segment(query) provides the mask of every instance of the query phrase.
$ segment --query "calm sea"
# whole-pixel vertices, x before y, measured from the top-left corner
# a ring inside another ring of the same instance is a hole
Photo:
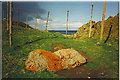
[[[66,34],[66,30],[48,30],[51,32],[58,32],[62,34]],[[74,34],[78,31],[76,30],[68,30],[67,34],[69,35]]]

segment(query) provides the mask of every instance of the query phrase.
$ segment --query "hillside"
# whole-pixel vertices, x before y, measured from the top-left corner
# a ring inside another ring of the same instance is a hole
[[[81,25],[83,26],[79,28],[76,33],[76,38],[88,38],[89,33],[89,29],[90,23],[91,22],[87,23],[83,25]],[[93,26],[94,28],[95,21],[92,21],[92,32],[93,30]]]
[[[26,28],[26,24],[24,22],[16,21],[12,21],[12,25],[24,28]],[[7,28],[7,26],[5,26],[6,24],[7,19],[3,19],[2,22],[2,24],[5,24],[3,25],[2,26],[3,30]],[[32,27],[27,24],[27,28],[34,29]],[[3,26],[4,26],[4,27],[3,28]]]
[[[104,38],[105,40],[108,36],[111,25],[112,25],[112,27],[110,37],[113,41],[118,40],[119,30],[119,12],[117,15],[113,17],[114,16],[111,16],[106,20],[105,21],[104,36],[103,34]],[[88,38],[89,32],[89,27],[90,23],[86,23],[88,24],[85,24],[81,27],[80,27],[76,33],[76,37],[79,38]],[[101,21],[98,21],[96,24],[93,20],[92,32],[91,33],[91,37],[96,39],[100,38],[101,23]]]
[[[49,32],[26,28],[21,26],[22,27],[19,27],[15,25],[12,26],[12,45],[13,46],[9,47],[9,31],[6,30],[6,22],[5,20],[2,24],[3,29],[2,32],[2,72],[3,70],[2,77],[5,78],[53,78],[53,80],[56,80],[56,78],[71,78],[69,77],[76,78],[118,78],[119,76],[118,77],[119,71],[118,73],[119,67],[118,69],[119,49],[118,44],[112,43],[114,42],[110,42],[107,44],[95,44],[99,41],[96,39],[91,39],[93,38],[87,39],[80,39],[78,38],[74,39],[70,39],[63,36],[59,33]],[[51,72],[46,70],[39,72],[34,72],[25,68],[25,62],[28,58],[29,53],[34,50],[39,49],[47,50],[48,51],[52,51],[52,52],[56,50],[56,47],[60,48],[73,48],[78,51],[82,55],[86,58],[87,58],[88,63],[85,64],[69,70],[63,70],[59,72]]]

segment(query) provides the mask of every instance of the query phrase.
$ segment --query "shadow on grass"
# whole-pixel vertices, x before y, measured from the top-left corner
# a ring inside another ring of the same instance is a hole
[[[27,42],[22,45],[16,45],[12,46],[14,47],[14,51],[15,50],[23,46],[30,44],[34,42],[36,42],[40,40],[46,39],[50,39],[59,38],[57,37],[48,37],[46,38],[41,38],[33,41]],[[64,39],[66,39],[65,37]]]

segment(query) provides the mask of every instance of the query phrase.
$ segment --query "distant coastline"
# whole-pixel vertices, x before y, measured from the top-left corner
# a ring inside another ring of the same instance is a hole
[[[58,32],[62,34],[66,34],[66,30],[47,30],[50,32]],[[67,34],[69,35],[74,34],[78,31],[76,30],[68,30]]]

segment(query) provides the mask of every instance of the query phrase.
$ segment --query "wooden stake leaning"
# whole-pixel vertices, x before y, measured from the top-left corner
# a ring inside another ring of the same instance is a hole
[[[28,11],[27,14],[26,23],[26,27],[27,29],[27,25],[28,17]]]
[[[7,0],[7,32],[8,30],[9,24],[8,21],[8,17],[9,19],[8,14],[9,14],[8,10],[9,2]]]
[[[45,30],[47,31],[47,28],[49,16],[49,10],[48,12],[47,21],[46,22],[46,26]]]
[[[37,20],[38,12],[37,11],[36,16],[35,27],[36,30]]]
[[[9,44],[11,48],[12,42],[12,28],[11,30],[12,26],[12,2],[10,0],[10,26],[9,37],[10,35],[9,40]]]
[[[66,30],[66,36],[67,38],[67,34],[68,26],[68,20],[69,12],[69,8],[67,11],[67,19]]]
[[[92,5],[91,14],[90,25],[89,35],[89,39],[91,37],[91,33],[92,21],[93,9],[93,3]]]
[[[102,21],[101,25],[101,29],[100,42],[101,42],[103,38],[104,29],[105,23],[104,24],[105,18],[105,12],[106,6],[106,2],[104,0],[103,10]]]

